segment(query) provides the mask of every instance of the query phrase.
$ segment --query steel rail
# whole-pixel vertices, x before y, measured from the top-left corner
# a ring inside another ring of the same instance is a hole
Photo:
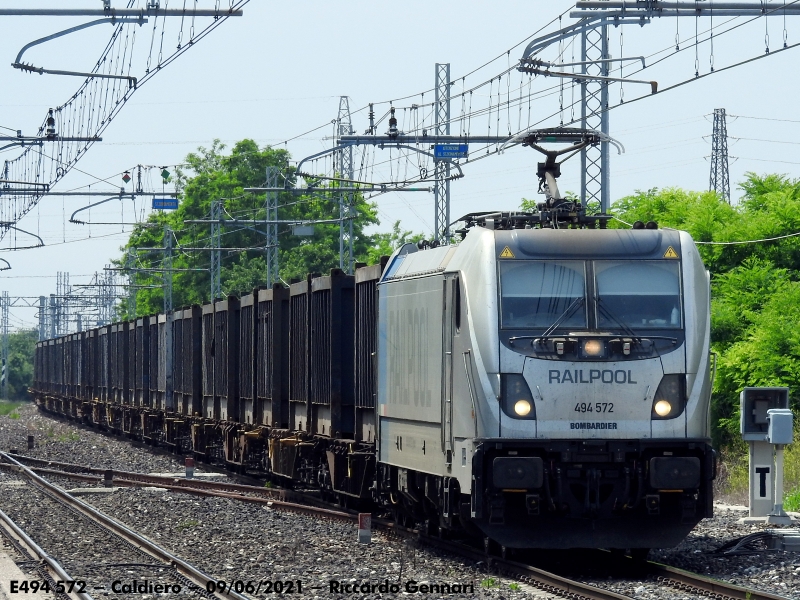
[[[649,572],[656,577],[659,583],[701,595],[708,595],[712,594],[717,598],[725,600],[729,599],[738,600],[787,600],[786,597],[767,592],[740,586],[687,571],[671,566],[649,561],[646,566]]]
[[[57,561],[51,557],[22,530],[14,522],[14,521],[0,509],[0,525],[9,532],[9,534],[17,537],[26,551],[34,558],[43,561],[52,574],[56,576],[58,580],[63,582],[74,581]],[[81,600],[94,600],[90,594],[83,592],[74,592],[70,593],[64,592],[67,596]]]
[[[258,503],[272,503],[276,506],[302,512],[306,505],[312,505],[322,510],[329,510],[330,505],[313,496],[291,490],[268,488],[251,485],[227,482],[207,481],[195,478],[188,479],[175,476],[152,475],[125,471],[112,470],[111,484],[123,487],[148,486],[162,487],[171,491],[193,493],[199,495],[216,496]],[[74,464],[41,459],[15,454],[11,455],[20,462],[39,466],[30,467],[32,471],[45,474],[62,476],[80,481],[95,482],[102,481],[108,469],[95,468]],[[0,469],[10,467],[0,462]],[[336,511],[332,511],[332,516],[336,516]]]
[[[113,479],[113,487],[157,487],[170,491],[208,497],[217,497],[246,502],[261,504],[288,511],[313,516],[323,515],[333,518],[344,518],[351,521],[356,513],[339,511],[323,507],[277,499],[273,497],[266,497],[262,495],[250,496],[240,492],[228,492],[176,484],[165,481],[146,481],[125,478],[127,479]],[[34,467],[30,470],[39,474],[60,476],[69,479],[94,483],[98,483],[103,480],[94,475],[83,474],[38,467]],[[14,469],[13,465],[0,464],[0,469]],[[181,481],[176,479],[172,481]]]
[[[62,503],[74,509],[124,540],[170,566],[174,567],[178,574],[190,580],[203,589],[210,583],[216,580],[148,539],[82,501],[72,496],[63,490],[38,476],[30,469],[5,452],[0,452],[0,458],[18,467],[17,471],[22,473],[30,479],[32,483]],[[246,596],[229,590],[223,594],[214,592],[213,596],[223,600],[230,598],[237,600],[250,600]]]

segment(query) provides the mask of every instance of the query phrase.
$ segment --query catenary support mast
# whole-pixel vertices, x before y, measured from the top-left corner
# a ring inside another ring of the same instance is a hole
[[[711,161],[709,191],[716,191],[719,196],[730,203],[729,161],[727,140],[726,117],[726,112],[724,108],[714,109]]]

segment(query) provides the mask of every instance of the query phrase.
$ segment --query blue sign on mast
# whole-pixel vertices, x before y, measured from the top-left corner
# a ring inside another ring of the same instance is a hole
[[[468,144],[436,144],[434,147],[434,159],[444,160],[462,158],[468,158]]]
[[[153,198],[152,203],[152,209],[167,210],[176,210],[178,207],[178,198]]]

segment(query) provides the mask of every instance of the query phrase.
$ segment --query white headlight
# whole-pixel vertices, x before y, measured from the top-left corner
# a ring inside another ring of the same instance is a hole
[[[514,408],[515,413],[521,416],[525,416],[529,414],[531,410],[531,404],[526,400],[520,400],[515,403]]]
[[[657,415],[663,417],[669,414],[672,410],[672,405],[666,400],[659,400],[654,404],[654,409]]]

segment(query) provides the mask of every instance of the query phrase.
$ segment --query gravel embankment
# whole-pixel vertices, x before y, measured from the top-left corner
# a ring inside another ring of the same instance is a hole
[[[111,496],[89,496],[85,499],[222,580],[300,580],[304,588],[303,596],[330,597],[330,581],[349,583],[410,581],[475,585],[475,594],[453,595],[447,597],[529,598],[540,592],[505,579],[486,574],[483,564],[467,564],[461,559],[443,556],[430,549],[417,549],[374,532],[372,545],[356,545],[354,525],[282,512],[261,506],[217,498],[207,498],[124,487]],[[712,553],[727,541],[764,529],[757,526],[743,526],[736,521],[747,512],[735,507],[717,506],[715,518],[704,520],[684,542],[674,549],[652,551],[653,560],[741,585],[769,591],[788,598],[800,600],[800,553],[761,553],[744,556],[720,556]],[[41,415],[31,406],[22,407],[19,420],[0,416],[0,450],[14,447],[32,456],[108,468],[144,472],[177,472],[183,469],[182,459],[152,453],[148,449]],[[672,600],[694,599],[692,594],[667,589],[651,581],[615,577],[611,580],[594,575],[585,580],[643,600],[668,597]],[[28,431],[35,435],[37,447],[28,452],[26,442]],[[56,482],[66,487],[85,486],[62,479]],[[381,597],[377,593],[351,597]]]
[[[5,451],[14,449],[27,456],[56,461],[73,463],[91,467],[147,473],[154,472],[179,472],[184,470],[183,458],[154,453],[148,447],[139,447],[125,440],[102,434],[87,427],[78,427],[72,423],[55,419],[37,411],[33,404],[25,404],[17,411],[19,418],[14,420],[8,416],[0,416],[0,450]],[[28,435],[34,435],[35,447],[29,451],[27,445]]]
[[[145,535],[166,549],[224,581],[264,581],[301,582],[303,593],[292,596],[300,598],[391,598],[404,595],[406,583],[461,585],[464,592],[446,595],[450,598],[522,599],[551,597],[523,584],[487,573],[483,563],[472,563],[428,549],[415,548],[407,542],[388,538],[380,532],[373,532],[373,541],[370,545],[358,544],[355,524],[282,512],[268,507],[219,498],[203,497],[138,488],[122,488],[109,495],[88,495],[81,498]],[[0,450],[19,449],[22,453],[40,458],[139,472],[177,472],[183,468],[182,462],[171,457],[153,455],[145,448],[41,415],[31,405],[20,409],[20,419],[0,418]],[[345,587],[365,583],[376,586],[374,592],[344,593]],[[48,477],[50,481],[67,489],[87,485],[60,477]],[[400,585],[400,594],[382,593],[378,585]],[[37,448],[27,451],[27,432],[35,434]],[[6,496],[0,491],[0,509],[6,502]],[[441,597],[445,595],[434,593],[425,597]]]
[[[148,581],[154,585],[169,586],[170,590],[179,592],[169,596],[177,598],[203,597],[199,594],[190,592],[186,584],[169,565],[163,564],[130,545],[88,519],[66,508],[37,489],[16,473],[0,472],[0,508],[48,554],[57,560],[74,581],[83,583],[88,594],[110,598],[127,598],[129,594],[113,593],[122,591],[122,582],[129,582],[134,579]]]

